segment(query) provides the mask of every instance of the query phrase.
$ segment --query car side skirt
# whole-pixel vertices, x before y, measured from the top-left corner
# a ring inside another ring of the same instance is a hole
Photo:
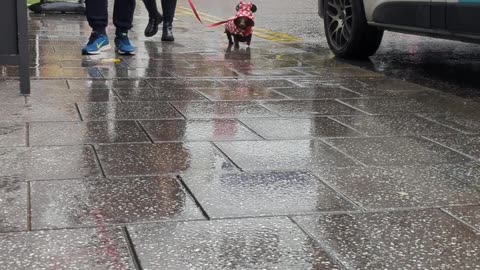
[[[387,24],[378,23],[372,22],[368,22],[369,25],[377,27],[384,30],[403,33],[407,34],[411,34],[432,37],[445,39],[456,40],[471,43],[475,43],[480,44],[480,36],[460,33],[455,33],[450,31],[435,29],[418,28],[416,27],[402,26]]]

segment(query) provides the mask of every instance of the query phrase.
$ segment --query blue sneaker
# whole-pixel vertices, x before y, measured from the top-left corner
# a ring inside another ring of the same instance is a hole
[[[107,35],[103,34],[100,34],[96,32],[92,32],[92,33],[87,44],[82,50],[82,54],[85,55],[97,55],[104,51],[111,49]]]
[[[127,33],[117,33],[115,38],[116,52],[121,55],[134,55],[135,53],[135,48],[131,43],[128,37]]]

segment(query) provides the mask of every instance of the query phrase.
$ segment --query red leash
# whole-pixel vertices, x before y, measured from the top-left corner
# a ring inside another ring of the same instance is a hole
[[[193,12],[197,19],[200,23],[204,24],[199,15],[196,8],[195,7],[192,1],[193,0],[188,0],[188,2]],[[231,20],[224,20],[226,21],[222,21],[209,25],[208,25],[205,27],[211,28],[219,26],[224,24],[230,21]]]

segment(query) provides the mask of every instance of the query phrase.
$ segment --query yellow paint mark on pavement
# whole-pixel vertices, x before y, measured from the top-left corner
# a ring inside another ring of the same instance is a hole
[[[275,42],[284,43],[297,43],[302,41],[302,39],[298,37],[292,36],[285,33],[277,32],[262,28],[256,27],[253,35],[261,38]],[[219,18],[203,12],[198,12],[202,20],[207,23],[215,23],[226,19]],[[192,16],[194,17],[194,15],[190,8],[181,6],[177,8],[177,14]]]
[[[121,59],[115,58],[112,58],[108,59],[102,59],[101,62],[104,63],[120,63],[121,61]]]

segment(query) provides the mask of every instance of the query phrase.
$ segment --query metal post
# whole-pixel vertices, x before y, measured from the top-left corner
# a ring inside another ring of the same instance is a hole
[[[20,85],[21,95],[30,95],[30,79],[29,64],[28,31],[28,22],[27,9],[26,2],[21,0],[17,0],[17,16],[18,38],[18,44],[19,62],[18,60],[19,67]]]

